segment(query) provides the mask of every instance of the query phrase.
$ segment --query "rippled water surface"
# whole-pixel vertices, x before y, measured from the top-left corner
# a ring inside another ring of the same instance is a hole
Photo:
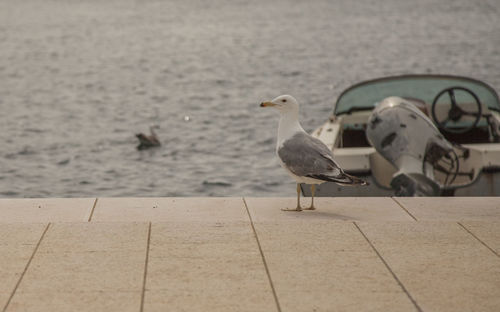
[[[353,83],[383,75],[411,73],[443,73],[472,76],[500,89],[500,3],[496,0],[348,1],[187,1],[1,0],[0,5],[0,197],[51,196],[294,196],[294,184],[279,166],[274,154],[278,114],[258,107],[258,103],[284,93],[292,94],[302,103],[301,120],[305,129],[310,131],[326,120],[339,93]],[[135,133],[144,132],[154,123],[160,126],[158,133],[164,146],[155,150],[137,151]]]

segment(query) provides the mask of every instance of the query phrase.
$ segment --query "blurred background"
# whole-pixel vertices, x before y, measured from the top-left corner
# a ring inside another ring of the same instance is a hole
[[[166,196],[295,196],[295,184],[280,166],[275,156],[278,113],[259,109],[259,103],[285,93],[295,96],[301,103],[301,123],[309,132],[326,121],[340,92],[351,84],[385,75],[424,73],[463,75],[482,80],[500,91],[500,2],[496,0],[439,0],[403,1],[399,0],[229,1],[174,0],[170,1],[84,0],[0,0],[0,197]],[[138,151],[135,133],[148,132],[151,125],[158,125],[157,133],[162,144],[160,148]]]

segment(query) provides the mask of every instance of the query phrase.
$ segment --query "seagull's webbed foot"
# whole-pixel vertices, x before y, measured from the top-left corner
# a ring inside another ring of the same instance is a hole
[[[303,210],[315,210],[316,209],[312,204],[311,206],[307,208],[303,208]]]
[[[285,208],[280,209],[283,211],[294,211],[299,212],[297,211],[302,211],[302,209],[300,205],[300,191],[301,193],[300,184],[298,183],[296,184],[297,198],[297,207],[295,209]]]
[[[303,210],[301,207],[298,207],[294,209],[287,208],[283,208],[280,210],[285,211],[292,211],[299,212]]]

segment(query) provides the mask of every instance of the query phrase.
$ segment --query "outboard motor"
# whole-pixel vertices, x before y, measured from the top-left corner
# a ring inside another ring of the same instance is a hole
[[[398,171],[392,176],[391,187],[395,190],[396,196],[440,196],[443,186],[434,179],[434,173],[436,169],[446,174],[445,185],[452,183],[458,172],[458,158],[452,144],[445,139],[432,122],[411,100],[394,96],[383,99],[373,111],[369,118],[366,133],[368,141],[382,156],[396,167]]]

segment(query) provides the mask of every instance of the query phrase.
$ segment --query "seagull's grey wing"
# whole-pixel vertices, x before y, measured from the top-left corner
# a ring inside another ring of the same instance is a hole
[[[324,143],[319,140],[301,132],[296,134],[288,140],[278,149],[278,155],[288,169],[297,176],[302,176],[307,177],[344,184],[363,184],[364,181],[352,176],[345,174],[338,164],[334,161],[332,153]]]
[[[313,174],[329,173],[334,176],[340,175],[342,170],[340,168],[333,159],[331,151],[319,140],[301,132],[296,134],[291,138],[285,141],[283,145],[278,150],[278,155],[280,158],[290,171],[299,176],[306,176]]]

